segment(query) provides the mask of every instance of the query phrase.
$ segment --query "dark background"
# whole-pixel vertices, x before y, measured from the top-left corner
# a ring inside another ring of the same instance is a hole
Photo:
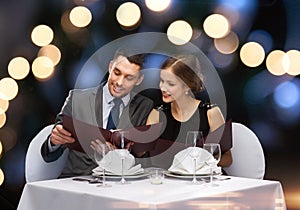
[[[135,1],[142,9],[142,22],[137,28],[130,30],[124,30],[116,23],[115,12],[119,5],[125,1],[100,0],[86,1],[93,14],[93,22],[86,28],[74,35],[69,35],[62,30],[60,23],[63,12],[75,6],[75,2],[58,0],[45,1],[31,0],[0,0],[0,79],[8,76],[7,66],[12,57],[23,56],[32,62],[39,49],[30,41],[30,33],[37,24],[48,24],[54,31],[55,37],[52,43],[59,47],[62,54],[62,58],[56,70],[54,77],[47,81],[38,81],[31,73],[23,80],[18,81],[19,92],[16,98],[10,101],[10,106],[6,113],[7,121],[4,127],[0,128],[0,139],[4,148],[0,161],[0,166],[5,176],[4,182],[0,188],[0,209],[16,209],[24,184],[24,164],[27,147],[34,136],[45,126],[54,122],[55,116],[59,111],[69,90],[74,87],[76,76],[87,59],[100,47],[118,38],[138,32],[165,32],[171,22],[178,19],[184,19],[200,29],[205,18],[213,13],[218,1],[198,0],[178,0],[174,1],[168,13],[160,15],[147,11],[143,1]],[[299,152],[300,106],[293,107],[289,110],[281,110],[273,99],[273,90],[265,94],[265,88],[274,83],[279,84],[285,81],[294,81],[300,91],[299,82],[299,76],[293,77],[286,75],[278,77],[270,75],[266,69],[265,62],[256,68],[250,68],[242,64],[238,53],[242,45],[249,40],[251,32],[259,29],[267,31],[272,36],[272,45],[269,50],[279,49],[285,51],[300,48],[300,23],[298,23],[300,7],[300,1],[288,0],[262,0],[244,14],[250,20],[239,33],[240,45],[237,51],[227,58],[235,60],[230,65],[223,68],[216,66],[224,87],[227,103],[227,118],[232,118],[233,121],[242,123],[252,129],[260,139],[266,156],[266,170],[265,179],[278,180],[282,183],[289,209],[300,209],[300,184],[298,180],[300,173],[296,163],[300,160]],[[200,39],[193,39],[192,43],[199,47],[206,54],[210,54],[210,49],[201,43]],[[226,1],[233,5],[239,2],[252,2],[250,1]],[[211,42],[207,37],[206,41]]]

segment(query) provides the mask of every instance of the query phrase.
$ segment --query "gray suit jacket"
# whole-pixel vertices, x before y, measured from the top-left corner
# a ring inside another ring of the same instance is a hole
[[[65,115],[71,116],[76,119],[92,125],[95,125],[103,128],[102,113],[106,111],[102,109],[102,102],[103,86],[101,85],[94,88],[80,90],[76,89],[70,91],[61,111],[57,116],[55,124],[62,124],[62,116]],[[141,95],[132,93],[130,102],[124,109],[121,115],[118,128],[123,128],[139,126],[145,124],[148,116],[153,107],[153,101]],[[70,150],[68,160],[61,176],[62,177],[90,174],[92,169],[96,167],[95,163],[87,154],[73,150]],[[65,148],[63,145],[57,150],[53,152],[49,152],[47,142],[46,140],[42,147],[41,153],[45,161],[50,162],[56,160],[62,153]]]

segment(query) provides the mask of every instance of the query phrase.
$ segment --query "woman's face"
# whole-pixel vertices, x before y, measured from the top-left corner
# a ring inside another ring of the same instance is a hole
[[[166,68],[168,69],[162,69],[160,73],[160,88],[162,92],[162,98],[165,103],[169,103],[177,100],[186,95],[185,92],[189,90],[187,86],[184,84],[182,80],[173,73],[171,68]]]

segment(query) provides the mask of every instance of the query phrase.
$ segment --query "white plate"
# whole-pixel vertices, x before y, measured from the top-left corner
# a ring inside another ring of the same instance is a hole
[[[131,175],[124,175],[124,178],[127,179],[135,179],[147,177],[149,174],[150,173],[142,172],[144,173],[140,173]],[[108,179],[120,179],[121,177],[121,175],[107,174],[105,174],[105,177]],[[101,177],[103,176],[102,174],[94,173],[91,175],[97,177]]]
[[[121,176],[121,174],[115,174],[109,171],[105,171],[105,175],[108,176]],[[126,175],[126,176],[137,175],[145,173],[145,170],[139,170],[141,171],[137,171],[136,173],[130,175]],[[103,172],[98,170],[92,173],[97,174],[102,176]]]
[[[193,178],[193,174],[179,174],[168,171],[164,174],[167,176],[175,178],[185,179],[189,179]],[[210,174],[196,174],[196,177],[199,178],[206,178],[210,177]],[[213,176],[218,176],[222,174],[223,173],[214,173]]]

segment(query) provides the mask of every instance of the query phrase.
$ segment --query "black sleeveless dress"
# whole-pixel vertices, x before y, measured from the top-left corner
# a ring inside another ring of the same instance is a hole
[[[187,132],[190,131],[195,130],[202,131],[204,138],[208,135],[210,128],[207,115],[207,110],[215,106],[209,103],[205,103],[201,101],[199,105],[198,104],[198,108],[194,113],[190,119],[184,122],[177,121],[173,116],[171,112],[171,108],[170,104],[167,104],[162,107],[158,108],[159,114],[160,122],[163,122],[165,128],[163,132],[159,138],[164,139],[174,141],[184,142],[186,137]]]

